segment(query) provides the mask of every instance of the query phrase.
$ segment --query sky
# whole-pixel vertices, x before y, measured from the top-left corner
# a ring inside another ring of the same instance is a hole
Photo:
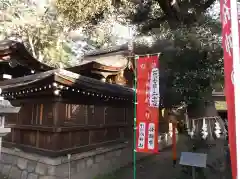
[[[217,19],[219,18],[220,14],[220,2],[218,1],[216,1],[213,6],[209,9],[208,14],[212,16],[212,18]]]

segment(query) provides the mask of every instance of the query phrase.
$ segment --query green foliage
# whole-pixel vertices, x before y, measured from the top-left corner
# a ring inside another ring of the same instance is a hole
[[[136,53],[151,53],[162,52],[161,63],[165,68],[168,77],[167,84],[168,94],[166,95],[167,101],[172,105],[181,101],[185,101],[189,103],[194,103],[200,100],[207,100],[205,97],[212,91],[214,83],[223,83],[223,64],[221,42],[221,25],[219,21],[219,14],[214,11],[213,6],[217,0],[207,0],[203,1],[195,0],[183,0],[181,1],[169,0],[121,1],[112,1],[110,4],[105,1],[93,1],[57,0],[57,7],[59,11],[69,22],[75,26],[81,25],[87,27],[92,24],[102,25],[106,18],[112,18],[122,24],[129,23],[137,27],[137,36],[135,40],[136,43],[144,43],[137,45],[143,48],[134,49]],[[94,31],[89,32],[89,37],[96,36],[98,44],[101,45],[109,41],[107,34],[103,36]],[[143,35],[147,35],[153,37],[151,48],[146,46],[146,40],[139,41]],[[171,48],[159,47],[158,41],[162,40],[166,40],[171,41]],[[103,33],[107,31],[105,27],[100,27],[97,29],[102,29]]]
[[[78,26],[84,25],[91,22],[91,23],[95,23],[95,20],[102,17],[103,16],[103,12],[111,8],[111,2],[108,0],[57,0],[56,2],[56,6],[58,9],[59,13],[62,13],[72,28]]]
[[[62,20],[57,17],[57,14],[52,13],[50,7],[41,9],[41,8],[24,0],[4,0],[4,4],[1,8],[1,14],[0,30],[1,38],[3,39],[7,38],[18,39],[24,42],[25,45],[33,56],[40,61],[49,65],[59,67],[60,63],[64,66],[67,66],[72,53],[66,50],[66,40],[65,35],[66,27]]]
[[[220,33],[221,29],[219,27],[217,32],[213,32],[214,26],[218,26],[220,22],[215,22],[214,25],[207,21],[206,17],[203,23],[199,22],[190,28],[186,28],[180,29],[174,32],[174,44],[177,50],[176,51],[175,56],[172,61],[166,60],[168,64],[169,68],[169,82],[173,84],[168,84],[169,87],[172,86],[172,90],[176,93],[181,96],[181,99],[190,103],[195,103],[201,100],[209,101],[208,96],[212,91],[215,83],[223,82],[223,54],[221,46],[221,42]]]
[[[148,47],[144,46],[140,48],[138,47],[135,52],[143,54],[161,52],[160,61],[161,70],[164,71],[167,77],[166,84],[165,105],[169,107],[183,101],[187,102],[189,104],[197,103],[203,100],[205,101],[209,100],[208,96],[211,92],[215,84],[223,84],[223,57],[221,45],[221,39],[220,32],[221,34],[220,22],[217,20],[213,21],[212,17],[206,16],[190,27],[182,25],[177,29],[171,29],[168,24],[162,24],[155,32],[151,32],[153,37],[155,38],[152,46]]]
[[[4,18],[4,22],[0,24],[0,28],[4,37],[14,36],[13,35],[21,37],[34,56],[46,63],[57,66],[60,62],[64,64],[68,64],[71,57],[72,53],[67,44],[68,39],[67,35],[69,31],[81,27],[87,41],[97,47],[114,45],[118,38],[111,33],[111,28],[116,25],[116,22],[124,25],[129,24],[137,28],[136,36],[134,40],[137,43],[144,43],[137,46],[143,46],[140,50],[136,48],[136,53],[151,53],[162,52],[161,60],[161,64],[164,68],[168,77],[167,84],[169,95],[173,104],[183,100],[192,103],[205,98],[206,94],[210,92],[216,83],[221,84],[223,80],[223,67],[221,41],[221,26],[218,13],[213,12],[212,5],[218,1],[214,0],[206,0],[202,1],[198,0],[144,0],[146,1],[106,0],[56,0],[55,4],[58,13],[54,12],[49,8],[44,11],[40,12],[33,6],[23,6],[18,0],[3,0],[11,4],[11,6],[7,5],[3,6]],[[152,46],[146,46],[146,40],[138,41],[145,35],[153,37]],[[168,41],[171,45],[167,46],[166,44],[159,46],[158,41]]]

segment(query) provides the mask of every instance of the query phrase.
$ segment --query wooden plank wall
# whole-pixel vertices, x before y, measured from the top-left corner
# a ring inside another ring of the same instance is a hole
[[[61,133],[61,138],[63,137],[65,141],[68,141],[67,144],[62,145],[62,142],[59,141],[60,146],[59,147],[60,149],[78,147],[86,145],[90,145],[113,141],[130,137],[131,136],[127,136],[127,133],[123,135],[121,130],[123,128],[127,128],[131,130],[131,121],[133,120],[133,116],[128,118],[132,120],[128,122],[126,116],[127,109],[122,107],[99,106],[89,105],[64,104],[59,104],[59,110],[61,113],[58,120],[61,126],[65,126],[61,129],[65,132]],[[128,115],[132,115],[129,112]]]
[[[57,103],[35,104],[23,104],[19,114],[10,114],[6,116],[7,126],[12,127],[12,132],[4,138],[5,143],[9,143],[31,148],[49,150],[53,151],[68,150],[90,146],[97,146],[102,144],[130,138],[132,135],[133,109],[121,107],[103,106],[69,104]]]

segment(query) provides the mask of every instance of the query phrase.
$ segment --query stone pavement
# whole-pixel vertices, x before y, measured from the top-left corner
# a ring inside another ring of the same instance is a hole
[[[180,166],[178,160],[176,167],[173,166],[172,157],[172,153],[171,148],[163,151],[161,151],[158,155],[154,155],[142,160],[137,162],[137,174],[136,179],[192,179],[191,174],[191,168],[185,167]],[[228,169],[226,174],[226,167],[225,162],[222,162],[225,158],[223,153],[217,152],[218,148],[209,149],[208,154],[208,165],[206,169],[197,169],[197,175],[196,179],[210,179],[214,178],[223,179],[232,179]],[[117,171],[108,176],[101,177],[98,179],[133,179],[133,166],[128,166]],[[179,136],[179,142],[177,146],[178,153],[178,157],[180,157],[180,153],[185,151],[189,151],[189,143],[188,138],[184,136]]]
[[[0,174],[0,179],[6,179],[6,177]]]
[[[150,156],[137,162],[136,171],[137,174],[136,179],[173,179],[177,178],[179,171],[180,173],[181,167],[177,164],[175,168],[173,165],[172,156],[172,152],[171,148],[167,148],[160,152],[159,154]],[[103,176],[96,179],[133,179],[133,168],[132,166],[128,166],[123,168],[122,168],[115,172],[107,176]],[[180,151],[184,151],[187,150],[185,145],[185,140],[187,140],[188,139],[181,137],[183,138],[179,138],[179,144],[177,145],[178,151],[178,158],[180,155]]]
[[[136,171],[137,173],[136,179],[177,179],[178,173],[179,173],[181,168],[179,166],[173,167],[173,163],[171,159],[171,150],[167,150],[169,151],[164,151],[160,154],[153,157],[151,157],[142,161],[138,162]],[[128,179],[133,179],[133,168],[130,168],[126,169],[125,167],[125,170],[116,172],[117,176],[111,178],[114,179],[123,179],[121,178]]]

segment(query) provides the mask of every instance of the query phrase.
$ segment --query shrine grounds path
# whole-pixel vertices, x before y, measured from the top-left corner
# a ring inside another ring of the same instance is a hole
[[[188,139],[184,136],[180,136],[179,141],[177,146],[178,154],[178,159],[177,163],[175,167],[173,165],[172,156],[172,152],[171,148],[166,149],[162,151],[157,155],[150,156],[137,162],[137,174],[136,179],[192,179],[191,172],[191,168],[182,167],[179,163],[180,153],[188,151],[188,147],[185,145],[188,143]],[[221,179],[231,179],[231,174],[229,168],[231,166],[223,165],[223,164],[224,156],[216,151],[214,151],[207,155],[215,161],[213,165],[210,164],[207,168],[199,171],[196,175],[196,179],[214,179],[212,178]],[[94,179],[133,179],[133,167],[131,165],[120,169],[110,174],[104,176],[100,176]],[[220,160],[219,159],[219,154],[221,155]]]
[[[0,174],[0,179],[6,179],[8,177],[4,177],[4,176]]]

